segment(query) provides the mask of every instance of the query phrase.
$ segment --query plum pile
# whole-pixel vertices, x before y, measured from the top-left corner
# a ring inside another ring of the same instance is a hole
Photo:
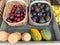
[[[22,21],[25,17],[26,13],[26,9],[21,5],[14,5],[12,8],[11,13],[10,11],[9,16],[6,20],[11,23],[14,23]]]
[[[30,12],[30,16],[33,21],[37,23],[44,23],[48,22],[51,18],[51,13],[50,6],[48,4],[40,3],[36,3],[32,5],[31,8]]]

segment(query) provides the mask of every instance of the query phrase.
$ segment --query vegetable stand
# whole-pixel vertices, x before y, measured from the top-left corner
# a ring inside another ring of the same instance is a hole
[[[52,40],[51,41],[60,41],[60,33],[59,32],[58,26],[54,14],[52,15],[52,19],[49,25],[46,26],[34,26],[34,25],[31,25],[28,23],[26,26],[19,26],[17,27],[16,25],[14,28],[13,26],[9,26],[5,21],[2,21],[1,27],[0,30],[4,30],[10,33],[17,32],[17,31],[22,33],[24,33],[24,32],[29,32],[31,28],[36,28],[40,30],[46,29],[46,28],[49,29],[51,32],[52,33]],[[37,41],[37,42],[31,40],[30,42],[26,42],[26,44],[30,44],[31,42],[33,45],[34,43],[38,43],[38,44],[42,42],[47,42],[43,40],[42,41]],[[21,42],[21,41],[18,43],[17,44],[24,44],[24,42]],[[6,43],[7,44],[7,42],[3,42],[5,44]],[[34,43],[32,43],[32,42],[34,42]],[[48,1],[49,2],[49,1]],[[53,12],[52,13],[53,13]],[[49,42],[50,42],[50,41]]]

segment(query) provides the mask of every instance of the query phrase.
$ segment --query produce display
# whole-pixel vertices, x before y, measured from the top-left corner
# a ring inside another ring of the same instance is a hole
[[[31,39],[31,35],[29,33],[26,33],[22,34],[22,40],[25,41],[30,41]]]
[[[17,43],[17,42],[22,40],[23,41],[27,42],[32,40],[33,41],[42,41],[43,39],[47,41],[51,40],[52,38],[51,32],[49,30],[45,29],[46,30],[41,30],[41,31],[36,28],[32,28],[29,32],[26,32],[22,34],[20,32],[16,32],[9,34],[9,33],[4,31],[0,31],[0,41],[4,41],[3,42],[8,40],[9,43],[13,44]]]
[[[48,41],[49,39],[50,41],[52,36],[50,30],[46,30],[48,29],[44,30],[41,30],[41,34],[43,38],[44,39]]]
[[[51,13],[50,6],[48,4],[40,3],[36,3],[32,4],[30,12],[30,16],[33,21],[33,22],[41,24],[45,23],[50,21],[51,17]]]
[[[13,33],[9,35],[8,39],[9,43],[14,44],[18,42],[20,39],[21,41],[21,34],[18,32],[14,33]]]
[[[43,1],[39,2],[41,1],[36,1],[36,2],[32,0],[29,2],[31,2],[28,6],[28,1],[26,0],[8,0],[6,3],[6,4],[4,8],[3,17],[2,16],[3,20],[3,21],[0,27],[0,30],[3,30],[1,31],[0,32],[0,41],[3,42],[8,41],[9,43],[14,44],[18,43],[20,41],[28,42],[31,41],[38,41],[36,42],[43,41],[53,41],[58,40],[57,36],[56,35],[60,33],[58,33],[59,31],[56,31],[58,30],[53,27],[54,26],[54,22],[50,20],[53,20],[51,19],[55,20],[53,19],[52,15],[52,11],[53,9],[54,15],[55,13],[56,20],[58,24],[58,25],[60,29],[60,6],[55,7],[57,6],[53,6],[52,5],[52,10],[51,10],[50,4],[47,2]],[[0,10],[1,11],[3,10],[3,6],[1,6],[0,7],[2,7]],[[5,4],[3,2],[3,4],[1,3],[3,5]],[[1,15],[2,12],[0,12]],[[57,34],[55,33],[57,32]],[[1,1],[3,0],[0,0]]]
[[[53,11],[55,15],[57,23],[58,23],[59,29],[60,27],[60,6],[52,6]]]
[[[19,1],[21,0],[16,1],[12,0],[14,1],[11,0],[11,2],[7,1],[3,14],[3,20],[10,26],[25,26],[27,23],[28,20],[27,17],[28,19],[27,14],[27,4],[23,2],[25,1]]]
[[[20,22],[21,21],[25,18],[26,12],[26,11],[22,5],[14,5],[9,15],[10,15],[7,19],[8,22],[13,23]]]
[[[21,40],[21,33],[19,32],[13,32],[18,35],[19,35],[19,40]]]
[[[42,37],[39,31],[37,30],[39,29],[32,28],[30,32],[31,34],[32,40],[37,41],[43,40],[42,39]]]
[[[4,31],[0,31],[0,41],[7,41],[8,39],[9,33],[8,33]]]

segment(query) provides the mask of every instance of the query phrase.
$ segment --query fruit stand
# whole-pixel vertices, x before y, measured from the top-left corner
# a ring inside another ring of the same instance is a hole
[[[36,44],[37,42],[37,44],[50,42],[59,41],[60,41],[60,34],[58,26],[59,28],[60,26],[60,21],[59,16],[60,18],[59,14],[60,16],[59,11],[60,13],[60,9],[59,5],[57,9],[57,7],[54,7],[54,5],[51,5],[50,0],[31,0],[27,1],[25,0],[21,1],[21,0],[16,1],[18,0],[15,0],[11,1],[13,0],[8,0],[6,3],[3,14],[2,18],[3,18],[0,29],[0,35],[3,35],[1,36],[0,37],[1,44],[10,44],[8,43],[15,44],[19,44],[17,45],[22,44],[31,44],[29,43],[34,44]],[[29,5],[28,3],[29,1]],[[58,25],[57,23],[58,21]]]

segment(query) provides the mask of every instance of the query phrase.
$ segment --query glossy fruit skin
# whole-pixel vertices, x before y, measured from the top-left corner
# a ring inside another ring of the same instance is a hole
[[[45,17],[46,22],[48,22],[50,19],[50,17],[48,16]]]
[[[22,5],[14,5],[12,8],[10,13],[8,14],[10,15],[7,20],[9,22],[14,23],[17,22],[15,23],[22,21],[25,17],[26,13],[26,9],[24,9]]]
[[[51,12],[50,8],[48,4],[40,3],[34,3],[31,7],[31,8],[30,12],[31,18],[33,22],[41,24],[49,22],[51,18]],[[35,17],[36,15],[37,19]],[[42,20],[42,18],[43,18],[43,19]]]
[[[21,21],[20,20],[20,18],[17,18],[17,22]]]
[[[16,6],[15,6],[11,9],[15,11],[17,8]]]
[[[21,17],[20,14],[16,14],[15,16],[17,17]]]
[[[38,13],[38,15],[37,13],[38,17],[42,17],[42,13]]]
[[[40,33],[37,29],[33,28],[32,28],[30,32],[32,39],[32,40],[37,41],[43,40],[42,39],[42,37]]]
[[[52,36],[50,30],[46,29],[47,30],[41,30],[41,34],[44,40],[48,41],[51,40]]]
[[[9,19],[5,19],[9,22],[11,23],[13,22]]]
[[[44,12],[42,16],[45,17],[46,15]]]
[[[39,21],[41,23],[45,23],[45,21],[43,17],[41,17]]]
[[[15,10],[11,10],[11,13],[15,13]]]
[[[45,11],[49,11],[50,9],[48,5],[47,6],[46,4]]]
[[[14,16],[12,16],[8,17],[12,20],[14,19]]]
[[[18,5],[18,8],[21,9],[22,9],[22,5]]]

